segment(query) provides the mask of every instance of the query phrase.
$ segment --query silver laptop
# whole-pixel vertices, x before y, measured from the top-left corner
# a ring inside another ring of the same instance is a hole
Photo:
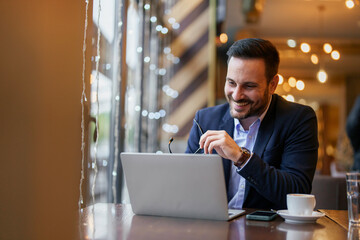
[[[217,220],[230,220],[240,215],[245,213],[245,210],[228,209],[226,190],[221,156],[215,155],[193,154],[166,154],[144,153],[121,153],[121,160],[124,171],[132,209],[135,214],[204,219]]]

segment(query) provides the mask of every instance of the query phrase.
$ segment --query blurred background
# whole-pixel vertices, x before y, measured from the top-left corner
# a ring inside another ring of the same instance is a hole
[[[0,1],[1,58],[0,117],[1,180],[0,189],[0,239],[79,239],[77,221],[79,209],[89,206],[97,202],[128,202],[119,156],[121,151],[146,152],[168,152],[169,137],[175,137],[171,147],[173,152],[184,152],[193,117],[198,109],[224,102],[223,86],[226,74],[226,51],[234,41],[247,37],[260,37],[272,41],[279,50],[281,60],[279,72],[283,79],[276,92],[288,100],[312,106],[318,117],[320,143],[317,174],[341,177],[353,165],[353,151],[345,131],[346,119],[356,97],[360,92],[360,7],[358,1],[332,0],[156,0],[58,1]]]

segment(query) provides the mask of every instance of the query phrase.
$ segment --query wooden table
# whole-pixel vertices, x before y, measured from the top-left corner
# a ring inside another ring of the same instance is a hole
[[[255,239],[285,239],[289,240],[298,239],[335,240],[348,239],[348,230],[338,223],[336,219],[328,217],[323,217],[317,220],[316,223],[296,224],[286,223],[279,215],[275,220],[268,222],[246,220],[245,215],[239,217],[229,222],[164,217],[146,216],[134,215],[129,205],[99,203],[81,210],[79,218],[80,234],[80,239],[144,239],[148,240],[155,239],[199,239],[203,240],[220,239],[244,239],[248,240]],[[327,215],[337,216],[340,219],[347,219],[347,211],[325,210]],[[253,209],[246,209],[246,214],[255,210]]]
[[[349,226],[348,215],[348,211],[346,210],[333,210],[323,209],[319,209],[319,211],[325,213],[327,217],[334,221],[347,230],[348,230]]]

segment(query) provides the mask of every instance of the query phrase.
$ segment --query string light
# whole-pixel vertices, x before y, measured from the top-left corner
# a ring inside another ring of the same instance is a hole
[[[172,125],[165,123],[162,127],[162,129],[166,132],[170,133],[174,133],[176,134],[179,130],[178,126],[176,125]]]
[[[89,1],[87,0],[84,2],[86,3],[85,12],[84,35],[83,39],[82,58],[82,85],[81,106],[81,174],[79,188],[79,192],[80,190],[79,197],[78,206],[82,211],[82,205],[84,204],[83,189],[83,182],[85,179],[84,169],[85,163],[85,109],[85,102],[87,101],[86,96],[85,72],[86,66],[86,42],[87,38],[88,16],[88,11]]]
[[[95,190],[97,177],[98,173],[97,160],[98,151],[97,151],[99,143],[99,120],[100,112],[99,93],[100,73],[99,68],[100,56],[101,56],[100,52],[100,48],[101,32],[100,27],[99,28],[98,26],[97,37],[97,42],[96,46],[97,54],[95,62],[96,62],[95,68],[96,78],[96,95],[95,93],[96,99],[96,110],[95,119],[96,139],[94,145],[94,156],[92,164],[92,168],[94,169],[94,173],[92,182],[91,191],[93,206],[95,205]],[[100,26],[101,4],[101,1],[99,0],[98,3],[97,24],[99,26]]]
[[[170,24],[174,24],[176,21],[176,19],[172,17],[168,19],[168,21]]]
[[[161,33],[163,34],[167,34],[168,32],[168,28],[164,27],[161,29]]]
[[[176,22],[177,23],[172,24],[172,28],[175,29],[175,30],[180,28],[180,24]]]
[[[150,19],[151,22],[154,23],[157,21],[157,17],[156,16],[152,16]]]
[[[161,31],[163,27],[160,25],[158,25],[155,27],[156,31],[160,32]]]
[[[170,54],[171,52],[171,48],[169,47],[165,47],[163,50],[164,53],[166,54]]]
[[[150,4],[145,4],[144,7],[145,10],[149,10],[150,8]]]

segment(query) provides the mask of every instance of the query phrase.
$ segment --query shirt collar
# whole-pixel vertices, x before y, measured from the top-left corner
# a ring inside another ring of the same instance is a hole
[[[272,96],[270,96],[270,100],[265,111],[263,112],[259,118],[261,123],[262,119],[263,120],[268,110],[272,100]]]

